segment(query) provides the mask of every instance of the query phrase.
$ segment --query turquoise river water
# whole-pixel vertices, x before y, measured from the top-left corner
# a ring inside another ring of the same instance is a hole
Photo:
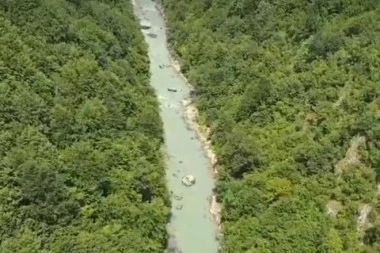
[[[150,23],[151,28],[143,30],[144,36],[149,48],[151,83],[160,102],[160,115],[164,124],[166,153],[168,157],[166,174],[168,187],[172,194],[172,217],[168,229],[175,239],[182,253],[218,253],[218,243],[216,239],[216,225],[209,211],[209,202],[214,184],[209,162],[195,133],[187,125],[183,115],[182,101],[189,97],[190,89],[186,82],[171,65],[171,59],[167,43],[165,31],[165,23],[160,11],[152,0],[132,0],[134,5],[136,15],[141,21]],[[189,173],[197,179],[195,185],[186,188],[181,182],[181,178]],[[178,92],[170,92],[167,88],[175,88]]]

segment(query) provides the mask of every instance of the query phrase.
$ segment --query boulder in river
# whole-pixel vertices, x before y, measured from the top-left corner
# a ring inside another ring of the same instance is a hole
[[[146,20],[142,20],[140,23],[141,28],[144,29],[150,29],[152,25],[151,24],[151,23]]]
[[[191,186],[195,184],[196,182],[196,180],[194,176],[192,175],[187,175],[183,177],[181,181],[182,181],[182,183],[186,186]]]
[[[170,92],[177,92],[177,89],[173,88],[168,88],[167,90]]]
[[[178,243],[175,237],[174,236],[170,236],[169,240],[168,241],[168,247],[167,252],[170,253],[181,253],[181,249],[180,251]]]
[[[149,36],[151,38],[156,38],[159,36],[156,34],[152,33],[148,33],[147,36]]]
[[[180,195],[174,195],[174,198],[177,200],[182,200],[183,197]]]

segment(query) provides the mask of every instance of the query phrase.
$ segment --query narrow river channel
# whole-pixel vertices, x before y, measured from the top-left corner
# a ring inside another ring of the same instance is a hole
[[[209,200],[212,194],[214,183],[210,168],[210,163],[204,153],[201,142],[197,138],[196,133],[188,128],[183,116],[182,101],[189,97],[190,89],[185,80],[171,66],[171,60],[166,39],[164,20],[154,2],[150,0],[133,0],[136,15],[143,22],[149,22],[152,28],[143,30],[145,39],[149,46],[149,50],[151,78],[151,83],[160,102],[161,117],[164,124],[166,151],[168,156],[166,173],[169,190],[173,193],[172,198],[172,218],[168,228],[170,233],[175,236],[178,245],[182,253],[218,253],[218,243],[216,239],[216,225],[209,211]],[[181,178],[189,173],[197,179],[195,185],[186,188],[181,182]],[[175,89],[176,91],[171,91],[167,89]]]

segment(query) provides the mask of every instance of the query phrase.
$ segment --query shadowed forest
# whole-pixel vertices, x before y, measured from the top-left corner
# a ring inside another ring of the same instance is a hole
[[[380,16],[379,1],[367,0],[318,0],[312,1],[284,0],[163,0],[169,27],[169,40],[189,81],[196,87],[195,101],[201,114],[201,122],[211,128],[211,139],[218,158],[217,168],[219,172],[217,192],[223,207],[222,216],[223,238],[221,242],[222,252],[235,253],[371,253],[380,252],[380,208],[378,184],[380,176]]]
[[[167,237],[166,226],[169,209],[169,199],[164,180],[165,171],[161,149],[162,138],[162,125],[158,113],[158,104],[149,85],[149,61],[142,35],[135,20],[131,3],[127,0],[1,0],[0,5],[0,214],[0,253],[110,253],[163,252]]]

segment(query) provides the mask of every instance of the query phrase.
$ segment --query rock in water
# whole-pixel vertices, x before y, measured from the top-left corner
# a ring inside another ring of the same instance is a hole
[[[191,186],[195,184],[196,180],[194,176],[192,175],[187,175],[182,178],[182,183],[186,186]]]
[[[183,196],[182,198],[182,195],[174,195],[174,198],[177,200],[182,200]]]
[[[177,89],[173,88],[168,88],[167,90],[171,92],[177,92]]]
[[[145,20],[142,20],[140,23],[141,28],[144,29],[150,29],[152,25],[151,24],[151,23]]]
[[[168,253],[181,253],[181,249],[180,251],[178,243],[175,237],[174,236],[170,236],[169,240],[168,241]]]

